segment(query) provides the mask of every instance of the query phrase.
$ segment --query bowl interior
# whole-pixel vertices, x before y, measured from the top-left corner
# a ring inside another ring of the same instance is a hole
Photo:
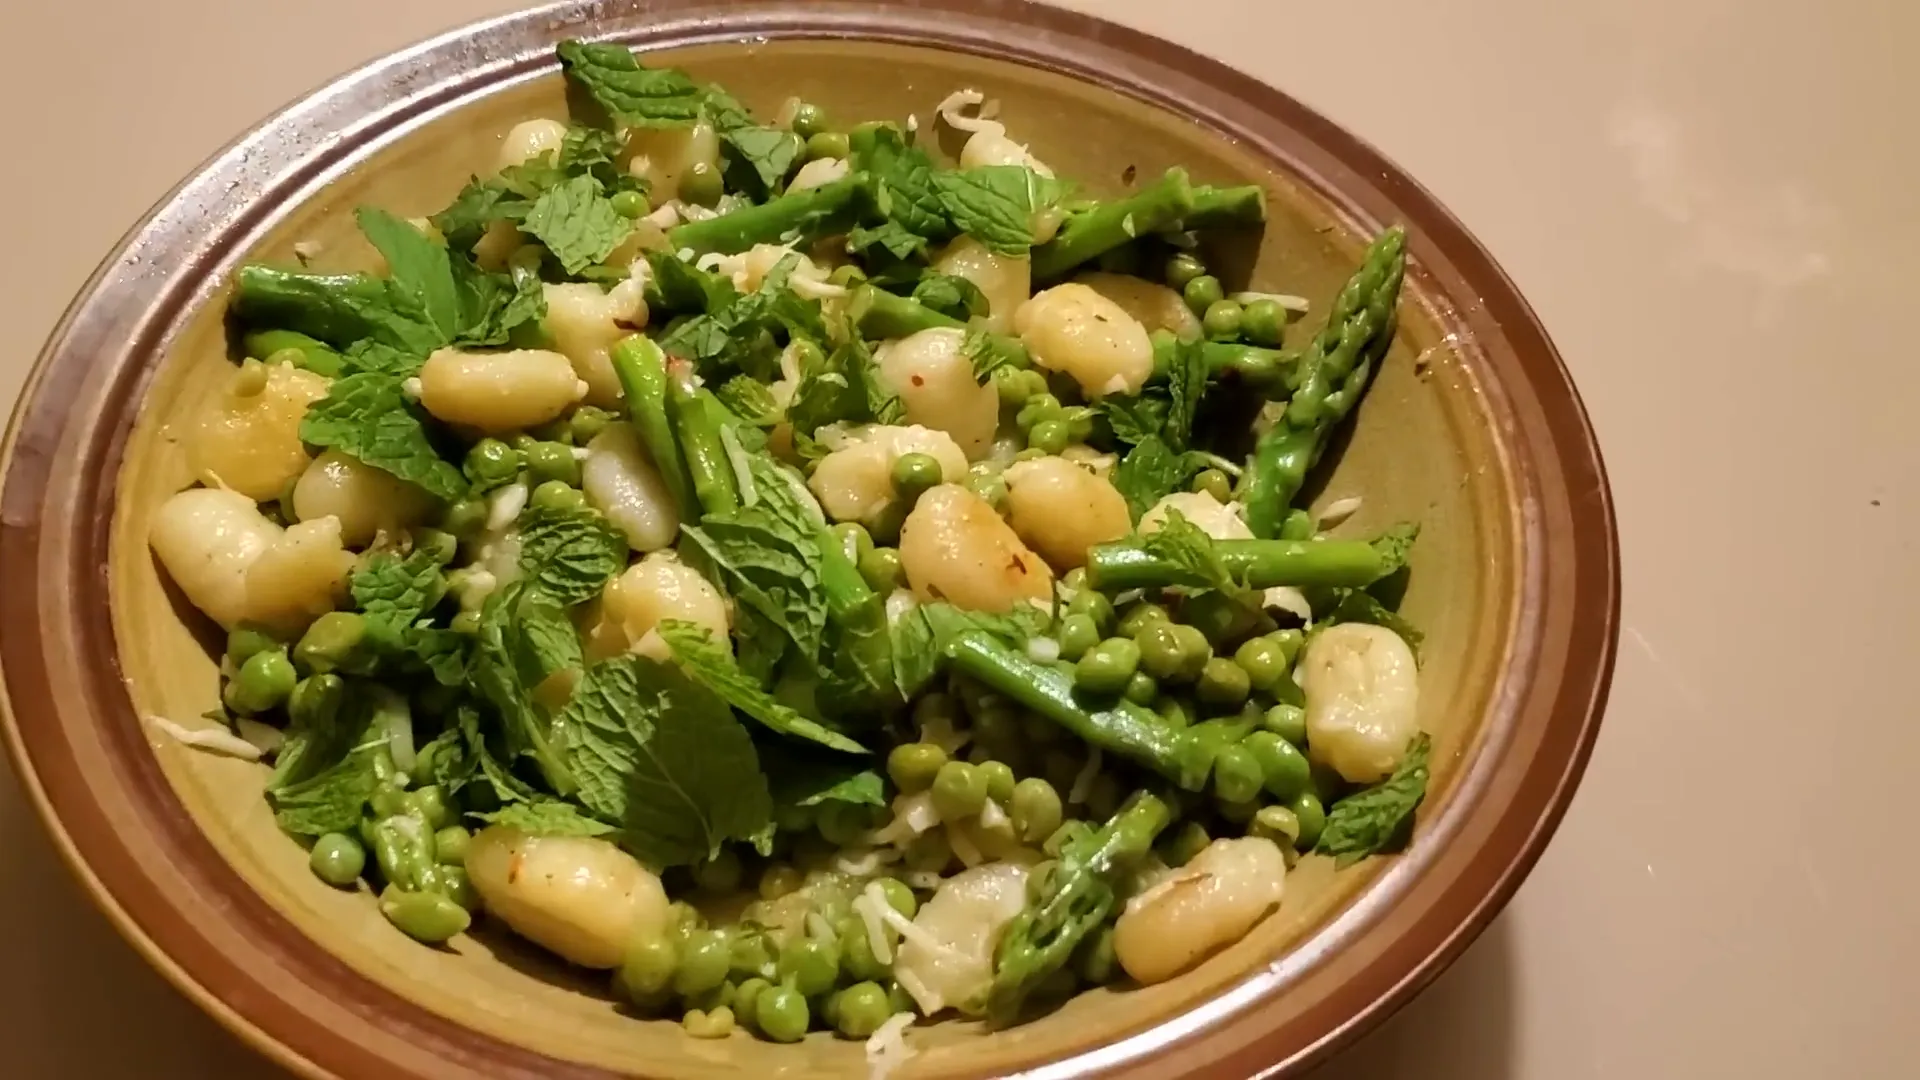
[[[1461,763],[1471,756],[1512,639],[1516,598],[1512,477],[1474,365],[1463,362],[1448,320],[1451,304],[1412,273],[1396,343],[1315,501],[1359,495],[1363,506],[1339,532],[1361,536],[1406,519],[1421,524],[1406,612],[1426,633],[1421,676],[1421,726],[1435,737],[1435,786],[1427,816],[1445,806]],[[974,87],[999,100],[1012,133],[1060,173],[1105,196],[1180,163],[1200,182],[1266,184],[1272,215],[1261,239],[1214,253],[1247,287],[1303,294],[1315,304],[1304,325],[1317,326],[1329,299],[1355,263],[1367,237],[1342,209],[1247,148],[1188,118],[1067,76],[956,52],[878,42],[781,41],[677,50],[657,57],[722,83],[763,116],[796,93],[844,120],[915,115],[927,134],[937,101],[956,88]],[[502,933],[481,931],[439,951],[414,945],[388,926],[367,894],[330,890],[307,871],[303,850],[278,832],[259,793],[267,769],[157,741],[153,749],[174,795],[240,877],[305,936],[364,976],[458,1023],[563,1060],[657,1076],[702,1077],[754,1072],[840,1077],[864,1068],[859,1044],[815,1036],[799,1047],[777,1047],[741,1036],[713,1043],[686,1038],[676,1024],[639,1022],[618,1012],[601,977],[573,972]],[[150,382],[125,449],[111,528],[111,599],[119,665],[136,711],[188,721],[217,704],[214,628],[182,603],[157,569],[144,540],[155,507],[191,480],[174,430],[211,399],[227,370],[220,291],[181,322]],[[1306,858],[1290,878],[1284,907],[1240,943],[1185,976],[1158,987],[1086,993],[1051,1015],[1013,1030],[986,1034],[970,1023],[945,1022],[918,1033],[909,1075],[1002,1074],[1069,1057],[1170,1019],[1257,976],[1269,987],[1295,978],[1316,960],[1302,945],[1378,873],[1374,863],[1336,872],[1324,858]],[[522,118],[567,115],[557,74],[505,85],[419,120],[359,156],[306,201],[279,209],[246,258],[290,261],[297,241],[321,269],[366,268],[373,256],[352,225],[353,207],[372,202],[409,217],[441,209],[471,173],[488,170],[503,132]],[[1275,1023],[1311,1004],[1278,1002]]]

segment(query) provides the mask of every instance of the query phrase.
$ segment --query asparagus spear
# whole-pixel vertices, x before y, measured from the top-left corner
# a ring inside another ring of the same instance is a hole
[[[1223,188],[1203,184],[1193,189],[1193,208],[1178,225],[1183,229],[1209,228],[1232,225],[1249,225],[1261,223],[1266,219],[1264,192],[1257,184]]]
[[[1321,587],[1364,587],[1397,568],[1373,543],[1355,540],[1274,540],[1214,540],[1211,546],[1235,581],[1258,590],[1278,586]],[[1148,553],[1138,536],[1098,545],[1088,551],[1088,582],[1094,588],[1108,592],[1139,588],[1159,588],[1184,583],[1179,566]]]
[[[1094,747],[1144,764],[1179,780],[1182,734],[1152,711],[1122,699],[1103,711],[1087,711],[1074,698],[1072,678],[1065,672],[1033,660],[980,631],[969,631],[956,637],[947,650],[954,668],[1062,727]]]
[[[1104,923],[1114,907],[1119,876],[1147,854],[1156,837],[1171,821],[1171,809],[1157,796],[1140,791],[1099,830],[1067,845],[1041,895],[1008,925],[997,951],[994,978],[988,997],[988,1017],[996,1026],[1014,1022],[1024,999],[1050,975],[1066,964],[1080,941]]]
[[[1032,275],[1037,281],[1057,278],[1074,268],[1140,236],[1178,223],[1194,209],[1194,192],[1184,168],[1170,168],[1160,181],[1126,198],[1104,203],[1070,218],[1053,239],[1033,250],[1031,263]]]
[[[309,335],[290,330],[261,330],[246,334],[242,340],[243,353],[247,356],[263,360],[287,350],[296,350],[300,355],[298,366],[324,376],[332,377],[340,374],[344,363],[342,356],[328,345]]]
[[[1258,537],[1278,536],[1287,512],[1333,428],[1348,415],[1365,389],[1374,358],[1391,340],[1395,309],[1405,269],[1405,233],[1397,226],[1384,232],[1369,249],[1365,261],[1336,298],[1326,324],[1308,347],[1288,381],[1294,393],[1282,418],[1257,444],[1245,486],[1248,523]]]
[[[632,335],[617,343],[610,352],[610,359],[621,385],[630,417],[650,457],[673,496],[681,520],[690,522],[699,519],[701,505],[698,500],[668,416],[668,380],[665,355],[654,342],[640,335]]]
[[[690,249],[696,253],[717,252],[728,254],[743,251],[760,243],[779,244],[832,232],[851,224],[851,211],[866,182],[864,175],[857,174],[811,189],[782,196],[708,219],[684,224],[668,230],[668,239],[675,251]]]
[[[851,293],[847,308],[848,316],[863,337],[873,340],[903,337],[924,329],[962,327],[963,323],[907,297],[903,297],[869,284],[860,286]]]
[[[694,493],[704,514],[723,514],[740,508],[741,497],[736,476],[722,439],[720,413],[724,411],[711,392],[695,384],[690,367],[676,362],[668,371],[667,401],[672,411],[672,427],[691,478]]]

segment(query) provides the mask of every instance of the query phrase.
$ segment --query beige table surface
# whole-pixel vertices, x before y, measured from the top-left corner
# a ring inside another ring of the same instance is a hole
[[[1920,33],[1916,0],[1374,0],[1370,4],[1213,0],[1078,0],[1078,5],[1190,45],[1271,80],[1376,143],[1435,191],[1496,253],[1540,312],[1570,362],[1601,434],[1620,512],[1626,583],[1623,639],[1611,707],[1583,789],[1553,844],[1510,909],[1437,986],[1322,1074],[1323,1079],[1920,1078],[1920,871],[1912,857],[1920,712],[1908,680],[1919,666],[1920,366],[1911,334],[1920,268],[1920,78],[1908,56]],[[124,229],[202,158],[272,109],[347,67],[446,27],[513,7],[513,0],[102,0],[91,2],[1,4],[1,187],[11,253],[0,262],[0,399],[9,403],[63,305]],[[271,1071],[178,996],[119,941],[65,875],[8,776],[0,774],[0,1031],[6,1035],[0,1075],[28,1078],[271,1076]]]

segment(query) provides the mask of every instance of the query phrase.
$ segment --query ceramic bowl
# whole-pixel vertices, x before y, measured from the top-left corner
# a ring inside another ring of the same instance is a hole
[[[439,209],[520,118],[566,115],[551,45],[571,35],[620,40],[724,85],[759,111],[797,93],[840,117],[921,117],[951,90],[969,85],[1002,102],[1002,115],[1057,171],[1107,195],[1178,162],[1200,181],[1266,185],[1272,213],[1263,235],[1215,253],[1246,284],[1328,300],[1378,227],[1404,222],[1412,251],[1398,339],[1316,498],[1363,497],[1353,533],[1407,519],[1423,524],[1406,611],[1423,628],[1422,725],[1435,737],[1434,786],[1410,854],[1341,870],[1308,858],[1290,879],[1285,907],[1239,944],[1168,984],[1085,994],[1054,1014],[1001,1033],[954,1021],[917,1031],[907,1076],[1292,1075],[1394,1010],[1457,955],[1512,894],[1562,816],[1595,735],[1613,658],[1618,597],[1614,523],[1598,450],[1568,376],[1536,318],[1491,258],[1434,199],[1375,151],[1271,87],[1169,44],[1091,18],[1005,0],[780,3],[673,0],[643,4],[573,2],[468,28],[370,64],[282,112],[214,158],[142,223],[88,284],[39,358],[8,436],[0,551],[0,637],[10,748],[24,784],[77,874],[125,935],[182,990],[272,1058],[308,1076],[858,1076],[860,1044],[816,1035],[798,1046],[687,1039],[677,1025],[621,1016],[604,986],[485,931],[438,951],[404,941],[365,893],[338,892],[316,881],[259,796],[265,767],[193,751],[148,733],[145,714],[191,720],[217,703],[216,636],[159,575],[143,538],[155,506],[190,480],[173,427],[208,398],[227,369],[221,317],[229,273],[241,260],[287,258],[302,240],[322,267],[365,267],[372,254],[353,234],[352,207],[370,201],[410,216]]]

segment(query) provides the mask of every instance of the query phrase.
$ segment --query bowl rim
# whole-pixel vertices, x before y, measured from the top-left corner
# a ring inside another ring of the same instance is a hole
[[[140,401],[174,328],[219,285],[215,270],[279,206],[297,201],[368,144],[507,81],[555,71],[551,44],[573,35],[649,50],[768,39],[861,40],[941,48],[1050,70],[1163,108],[1238,139],[1325,199],[1357,231],[1404,219],[1413,256],[1409,279],[1428,296],[1475,298],[1445,313],[1465,327],[1515,484],[1515,530],[1523,536],[1515,635],[1483,741],[1430,832],[1454,832],[1498,782],[1506,802],[1476,851],[1431,841],[1400,861],[1315,936],[1303,973],[1377,926],[1387,901],[1430,887],[1438,910],[1380,947],[1361,970],[1291,1029],[1262,1031],[1259,1003],[1280,985],[1255,973],[1220,998],[1031,1075],[1136,1074],[1296,1075],[1380,1022],[1436,977],[1499,912],[1537,859],[1567,808],[1596,738],[1616,651],[1620,595],[1615,514],[1596,438],[1565,366],[1533,311],[1492,257],[1440,203],[1382,154],[1270,85],[1175,44],[1087,15],[1018,0],[817,0],[804,6],[770,0],[565,0],[454,30],[361,66],[281,110],[208,160],[125,236],[64,314],[23,385],[0,459],[0,609],[7,625],[51,632],[0,635],[0,714],[20,783],[71,870],[121,933],[182,992],[269,1058],[305,1076],[614,1076],[470,1030],[373,983],[314,945],[243,882],[196,830],[148,752],[116,664],[82,663],[72,644],[81,636],[113,643],[105,564],[119,461]],[[250,922],[283,932],[253,942],[260,971],[224,951],[187,902],[213,884]],[[171,811],[149,833],[195,853],[193,858],[143,858],[100,800],[125,795]],[[378,1039],[315,1038],[310,1012],[329,1007]],[[1525,720],[1532,758],[1522,775],[1494,775],[1500,750]],[[347,1012],[306,979],[352,986],[386,1013]]]

